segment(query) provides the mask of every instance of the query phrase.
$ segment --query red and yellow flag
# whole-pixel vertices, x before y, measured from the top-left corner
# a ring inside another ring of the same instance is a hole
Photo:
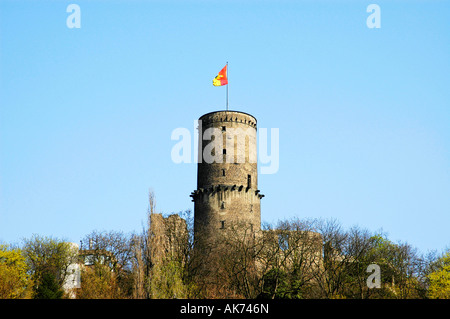
[[[227,73],[227,64],[218,74],[213,80],[213,85],[216,86],[221,86],[226,85],[228,84]]]

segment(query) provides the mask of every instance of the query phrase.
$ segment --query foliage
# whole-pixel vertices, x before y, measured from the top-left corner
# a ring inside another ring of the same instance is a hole
[[[65,241],[48,237],[42,237],[34,234],[30,239],[25,239],[22,250],[32,278],[34,285],[35,298],[40,290],[40,284],[50,284],[52,280],[55,280],[57,286],[61,289],[68,274],[69,266],[77,261],[78,255],[78,251],[69,243]],[[53,282],[50,286],[53,288]],[[57,291],[55,287],[55,292]]]
[[[264,274],[262,291],[257,298],[276,299],[291,299],[296,297],[296,294],[291,292],[288,276],[286,272],[280,269],[270,269],[266,274]]]
[[[115,273],[107,265],[97,262],[94,264],[83,268],[81,272],[81,289],[78,290],[76,295],[77,299],[119,299],[126,298],[126,294],[121,290]]]
[[[360,298],[450,298],[450,251],[441,256],[434,254],[422,255],[407,243],[394,243],[384,234],[356,227],[346,230],[335,220],[283,220],[274,225],[266,224],[255,233],[252,226],[244,223],[227,223],[227,227],[214,237],[218,240],[194,241],[193,218],[190,210],[163,216],[155,213],[154,195],[150,192],[147,223],[140,234],[126,234],[115,231],[93,231],[82,240],[80,251],[66,241],[36,235],[24,240],[22,248],[0,247],[0,298],[42,298],[49,299],[67,297],[62,290],[70,269],[77,263],[80,270],[81,288],[76,289],[75,296],[80,299],[161,298],[272,298],[288,299],[309,298]],[[381,268],[381,288],[369,288],[367,284],[368,268],[373,263]]]
[[[450,299],[450,251],[444,255],[437,261],[438,265],[438,269],[435,271],[429,274],[430,284],[428,293],[430,298],[437,299]]]
[[[189,286],[183,282],[183,269],[180,264],[173,260],[170,259],[161,265],[157,265],[153,267],[150,279],[150,284],[151,298],[155,299],[188,298],[189,296]]]
[[[78,294],[84,299],[99,298],[108,299],[131,298],[133,295],[133,249],[132,236],[116,231],[93,231],[82,239],[80,253],[81,261],[85,266],[81,273],[81,278],[82,288]]]
[[[34,296],[35,299],[61,299],[64,293],[55,276],[52,272],[44,272],[40,278],[39,284],[36,286]]]
[[[25,261],[25,258],[20,249],[12,249],[5,245],[0,245],[0,299],[29,298],[31,293],[30,288],[32,286],[32,282],[28,272],[28,267]]]

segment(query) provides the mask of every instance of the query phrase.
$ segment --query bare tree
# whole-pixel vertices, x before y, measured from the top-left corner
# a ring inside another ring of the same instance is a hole
[[[132,270],[134,282],[133,293],[133,299],[143,299],[147,297],[145,290],[146,275],[147,275],[146,271],[145,262],[143,255],[144,248],[142,242],[142,237],[134,234],[132,241],[132,252],[133,256],[132,261]]]
[[[133,296],[133,278],[132,271],[133,265],[132,261],[133,257],[133,246],[131,236],[119,231],[98,231],[94,230],[89,235],[85,236],[81,242],[80,258],[83,260],[83,264],[98,270],[93,272],[98,274],[99,276],[103,276],[100,270],[106,267],[114,274],[113,279],[117,284],[115,286],[117,290],[113,291],[113,295],[122,298],[128,298]]]

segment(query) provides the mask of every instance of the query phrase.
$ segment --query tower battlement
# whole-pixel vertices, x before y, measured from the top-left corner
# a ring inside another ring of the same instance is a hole
[[[250,188],[243,185],[235,185],[231,186],[227,185],[219,185],[215,186],[211,186],[207,188],[201,188],[192,192],[190,196],[190,197],[194,198],[191,200],[194,201],[199,198],[203,196],[213,196],[219,193],[220,192],[230,191],[245,192],[249,192],[253,193],[260,198],[260,199],[264,197],[264,194],[260,194],[260,190],[252,190],[250,191]]]
[[[236,111],[215,111],[217,112],[212,112],[205,114],[198,119],[202,120],[204,124],[208,125],[213,123],[224,122],[233,122],[242,124],[250,126],[256,129],[257,123],[256,118],[251,115],[247,113]]]

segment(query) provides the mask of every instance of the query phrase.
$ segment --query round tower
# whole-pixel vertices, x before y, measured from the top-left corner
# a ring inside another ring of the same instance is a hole
[[[246,224],[253,232],[260,230],[261,221],[260,208],[260,201],[263,196],[258,189],[257,160],[257,123],[256,118],[249,114],[236,111],[216,111],[204,115],[199,118],[199,133],[197,189],[191,195],[194,206],[194,236],[197,241],[202,239],[209,240],[234,223]]]

